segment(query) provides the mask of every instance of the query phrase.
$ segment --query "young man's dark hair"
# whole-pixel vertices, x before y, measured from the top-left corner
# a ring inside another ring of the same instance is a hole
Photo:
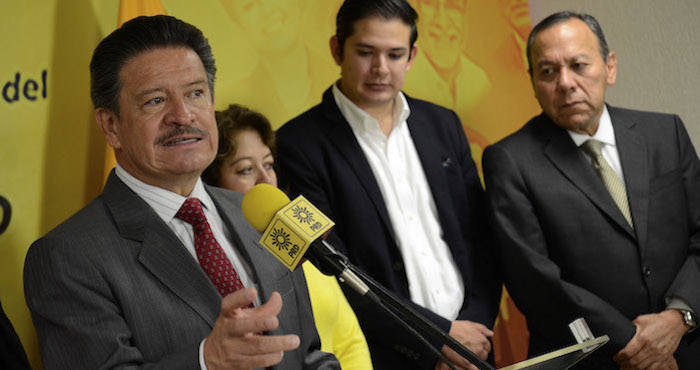
[[[170,16],[162,15],[158,15],[150,17],[141,16],[128,21],[100,42],[95,50],[90,64],[91,86],[91,97],[95,108],[104,108],[110,110],[119,116],[119,109],[118,100],[122,85],[119,72],[128,60],[146,51],[166,47],[184,47],[192,49],[199,57],[205,69],[210,90],[213,92],[216,69],[214,58],[208,41],[199,29],[192,25]]]
[[[607,62],[609,52],[609,48],[601,27],[597,20],[592,15],[570,11],[562,11],[551,15],[542,20],[533,28],[528,38],[526,51],[528,63],[528,71],[532,77],[533,69],[531,58],[531,48],[538,33],[557,24],[562,23],[574,18],[583,21],[594,34],[595,34],[599,44],[599,50],[604,61]]]
[[[393,19],[400,19],[406,24],[410,26],[411,31],[410,38],[410,46],[409,50],[413,48],[418,36],[416,25],[419,16],[416,12],[406,0],[345,0],[339,10],[336,19],[336,36],[340,47],[339,51],[341,59],[343,58],[343,52],[345,41],[354,34],[354,24],[359,20],[372,17],[380,17],[388,20]]]

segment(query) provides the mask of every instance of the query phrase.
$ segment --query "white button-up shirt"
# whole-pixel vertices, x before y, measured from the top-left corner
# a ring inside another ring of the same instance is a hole
[[[576,145],[579,147],[589,139],[594,139],[599,141],[603,144],[601,148],[602,155],[620,179],[625,186],[625,180],[623,175],[621,163],[618,150],[617,149],[614,131],[609,113],[605,105],[600,119],[597,131],[593,136],[576,132],[571,130],[567,130]],[[588,155],[584,156],[588,159],[589,163],[592,163],[592,159]]]
[[[394,120],[393,129],[387,137],[381,130],[378,121],[351,102],[334,84],[332,90],[335,101],[344,117],[348,122],[371,168],[384,200],[393,229],[396,243],[402,256],[408,282],[411,300],[450,320],[456,319],[464,301],[465,289],[462,277],[453,259],[450,249],[442,238],[442,230],[439,222],[435,203],[406,121],[410,114],[410,110],[403,94],[399,92],[394,102]]]

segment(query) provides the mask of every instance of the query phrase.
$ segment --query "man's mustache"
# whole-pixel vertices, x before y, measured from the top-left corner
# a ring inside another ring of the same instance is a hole
[[[180,136],[190,134],[205,138],[209,136],[208,132],[198,128],[192,126],[186,125],[178,125],[158,138],[156,141],[156,145],[161,145],[165,143],[171,139]]]

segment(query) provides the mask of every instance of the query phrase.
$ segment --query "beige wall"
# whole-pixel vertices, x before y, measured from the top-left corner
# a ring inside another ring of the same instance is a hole
[[[700,19],[700,0],[669,0],[665,1],[647,0],[529,0],[533,25],[550,14],[562,10],[571,10],[588,13],[596,17],[602,26],[611,50],[616,52],[619,61],[617,83],[607,91],[609,104],[630,108],[675,113],[681,116],[697,149],[700,145]]]

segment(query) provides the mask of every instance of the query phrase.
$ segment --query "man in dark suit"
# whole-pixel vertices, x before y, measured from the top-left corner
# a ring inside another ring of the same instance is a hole
[[[183,369],[247,369],[265,367],[277,369],[340,369],[335,357],[320,351],[302,271],[291,273],[256,243],[259,235],[243,218],[237,193],[204,185],[199,176],[215,157],[218,140],[213,104],[214,60],[207,41],[198,29],[171,16],[135,18],[102,40],[94,52],[91,64],[91,89],[97,122],[114,151],[117,162],[101,196],[31,246],[25,264],[25,295],[38,333],[44,365],[49,369],[144,368]]]
[[[692,330],[697,324],[694,316],[700,308],[700,163],[680,118],[674,115],[634,111],[605,105],[605,91],[616,79],[617,61],[614,53],[609,51],[599,24],[592,16],[563,11],[546,18],[533,29],[528,40],[528,55],[532,84],[543,111],[517,132],[485,150],[483,160],[487,191],[493,211],[500,250],[500,262],[506,286],[527,319],[530,331],[530,354],[536,354],[570,344],[574,340],[566,324],[580,317],[585,318],[594,335],[608,335],[611,341],[589,357],[582,368],[601,369],[696,368],[700,362],[700,344]]]
[[[358,266],[385,286],[412,303],[419,311],[478,355],[486,359],[491,347],[489,339],[496,314],[500,288],[495,276],[484,231],[485,198],[462,126],[454,112],[430,103],[410,98],[399,91],[416,55],[416,13],[405,0],[347,0],[337,14],[337,31],[330,41],[332,55],[341,69],[341,79],[326,91],[320,104],[285,125],[277,132],[281,178],[294,195],[302,194],[338,224],[328,239]],[[352,293],[347,293],[369,343],[375,368],[428,369],[446,366],[433,353],[397,323]],[[459,368],[469,367],[468,363],[450,350],[441,349]]]

